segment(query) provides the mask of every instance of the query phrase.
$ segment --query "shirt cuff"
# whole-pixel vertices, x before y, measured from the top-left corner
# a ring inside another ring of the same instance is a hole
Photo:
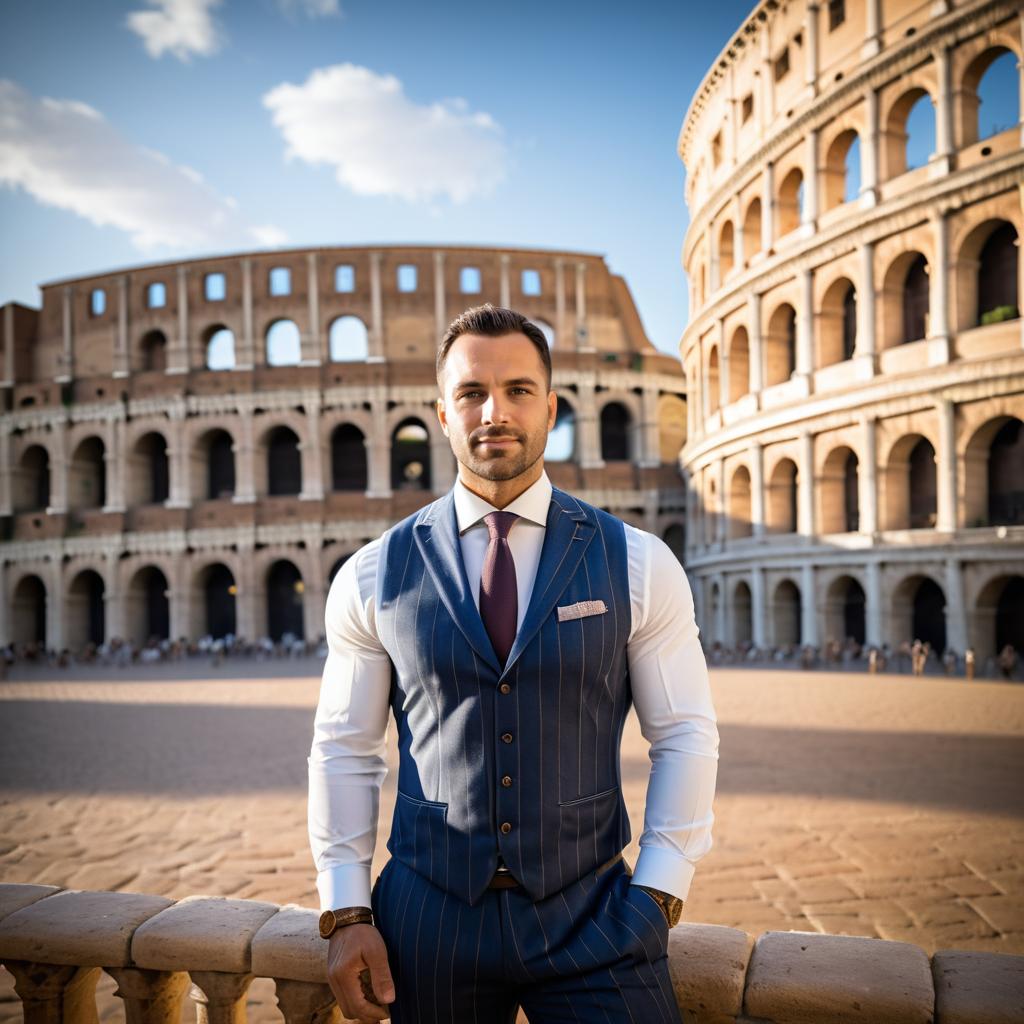
[[[684,857],[657,847],[646,846],[641,848],[630,884],[643,885],[660,890],[685,901],[695,872],[695,865]]]
[[[336,910],[352,907],[371,907],[370,866],[360,864],[338,866],[319,872],[316,883],[320,901],[320,910]]]

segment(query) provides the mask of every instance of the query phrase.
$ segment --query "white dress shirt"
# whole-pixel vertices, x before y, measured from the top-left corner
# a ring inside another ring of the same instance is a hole
[[[625,528],[632,620],[627,649],[632,697],[643,735],[650,743],[651,770],[639,854],[632,881],[686,898],[697,860],[711,848],[712,804],[717,772],[718,736],[705,659],[699,643],[691,591],[681,565],[662,540],[627,524]],[[384,756],[392,664],[376,633],[373,596],[380,545],[379,539],[358,550],[339,570],[328,593],[325,618],[328,648],[309,762],[309,832],[322,910],[370,905],[371,865],[376,839],[380,787],[386,772]],[[552,487],[546,473],[504,510],[520,515],[507,537],[516,567],[519,628],[529,604],[541,554]],[[461,551],[469,583],[479,607],[479,585],[489,536],[483,517],[496,509],[457,481],[454,496]]]

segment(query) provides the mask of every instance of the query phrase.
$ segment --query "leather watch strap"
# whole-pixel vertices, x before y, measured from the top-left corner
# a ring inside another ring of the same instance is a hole
[[[322,913],[319,920],[319,932],[322,938],[329,939],[336,931],[347,926],[360,923],[373,924],[373,914],[371,909],[367,907],[352,907],[336,910],[327,910]]]

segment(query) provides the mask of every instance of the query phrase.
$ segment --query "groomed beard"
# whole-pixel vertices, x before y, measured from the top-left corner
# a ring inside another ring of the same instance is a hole
[[[546,444],[546,431],[538,438],[531,438],[525,432],[508,428],[489,427],[474,431],[465,442],[452,445],[457,461],[482,479],[501,482],[514,479],[528,471],[543,455]],[[477,455],[479,443],[489,437],[514,437],[520,442],[519,447],[510,452],[496,451],[488,457]]]

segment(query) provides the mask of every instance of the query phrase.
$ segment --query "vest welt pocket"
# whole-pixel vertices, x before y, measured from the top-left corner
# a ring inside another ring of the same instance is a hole
[[[430,801],[410,795],[400,790],[396,790],[397,796],[410,803],[416,806],[444,811],[448,810],[448,804],[444,802]]]
[[[563,808],[578,806],[597,801],[619,792],[619,788],[617,785],[595,794],[580,797],[565,801],[560,801],[559,806]]]

